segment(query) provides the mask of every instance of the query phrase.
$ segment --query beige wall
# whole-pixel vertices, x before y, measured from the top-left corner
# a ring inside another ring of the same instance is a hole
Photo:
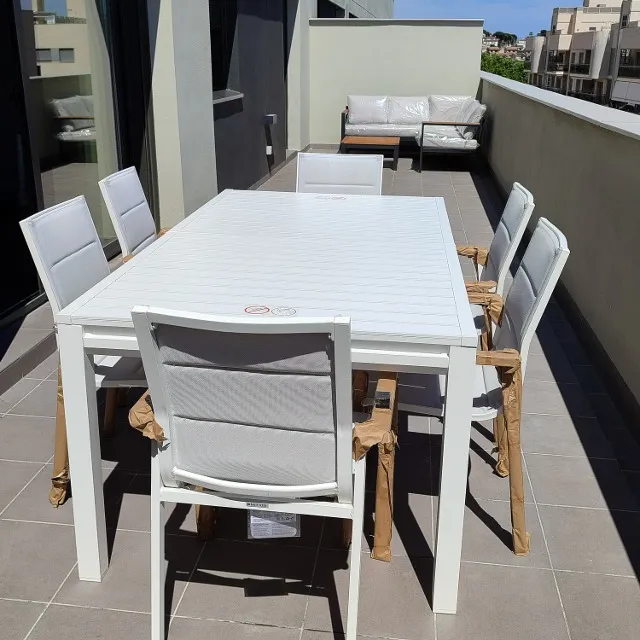
[[[479,21],[423,21],[311,20],[310,26],[310,143],[338,143],[340,135],[340,113],[344,108],[348,94],[410,96],[436,94],[477,95],[483,23]],[[456,42],[454,55],[451,48],[451,42]]]
[[[549,93],[533,87],[511,83],[512,87],[533,97],[516,94],[513,90],[482,80],[482,101],[488,106],[487,140],[483,149],[501,186],[506,191],[514,181],[519,181],[534,193],[536,204],[532,228],[539,216],[547,217],[566,234],[571,253],[561,281],[636,398],[640,402],[640,340],[637,321],[640,313],[640,272],[637,267],[637,243],[640,236],[640,183],[637,172],[640,149],[640,117]],[[634,124],[637,138],[604,127],[626,127]],[[581,118],[560,109],[580,109],[586,115]],[[507,81],[483,73],[501,85],[510,85]],[[557,109],[535,100],[556,102]],[[597,123],[585,121],[587,116]]]
[[[91,73],[89,46],[88,24],[84,23],[79,24],[42,24],[34,25],[36,48],[41,49],[50,49],[69,48],[74,49],[74,62],[47,62],[39,63],[42,77],[50,77],[67,75],[86,74]]]

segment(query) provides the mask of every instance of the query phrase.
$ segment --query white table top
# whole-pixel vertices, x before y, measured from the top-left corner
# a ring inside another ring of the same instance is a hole
[[[476,346],[477,336],[443,198],[356,195],[336,196],[259,191],[226,191],[214,198],[141,253],[57,314],[56,322],[91,327],[133,328],[130,313],[136,304],[220,315],[245,315],[247,309],[272,315],[327,316],[351,316],[353,339],[421,344]]]

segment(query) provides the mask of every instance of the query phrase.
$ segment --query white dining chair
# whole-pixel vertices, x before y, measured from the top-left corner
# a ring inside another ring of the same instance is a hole
[[[135,167],[130,167],[106,177],[98,183],[124,257],[135,255],[156,240],[158,236],[154,220]]]
[[[183,503],[323,516],[353,520],[348,609],[347,640],[356,639],[364,500],[365,461],[352,461],[350,319],[341,317],[326,319],[271,319],[219,317],[138,307],[131,313],[149,385],[156,423],[164,430],[165,442],[152,442],[151,510],[151,582],[152,640],[163,640],[165,619],[164,554],[164,503]]]
[[[69,304],[110,274],[109,266],[84,196],[79,196],[73,199],[51,207],[21,221],[20,225],[54,314]],[[96,387],[109,389],[105,411],[105,429],[110,430],[115,404],[115,392],[118,388],[145,387],[146,383],[140,359],[135,357],[103,356],[98,355],[94,358]]]
[[[477,280],[482,281],[496,281],[496,293],[502,295],[504,291],[506,276],[513,261],[535,207],[533,195],[519,183],[515,182],[495,232],[493,239],[489,248],[486,266],[478,265]]]
[[[339,154],[299,153],[297,161],[297,178],[296,191],[301,193],[381,195],[382,190],[383,155],[355,155]]]
[[[493,339],[494,350],[515,349],[520,353],[522,377],[524,381],[530,344],[569,255],[566,237],[545,218],[540,218],[504,302],[503,318],[500,326],[495,327]],[[446,375],[423,375],[401,374],[399,380],[399,408],[410,412],[433,416],[443,416],[446,385]],[[495,366],[476,365],[472,421],[484,421],[494,419],[502,410],[502,391]]]

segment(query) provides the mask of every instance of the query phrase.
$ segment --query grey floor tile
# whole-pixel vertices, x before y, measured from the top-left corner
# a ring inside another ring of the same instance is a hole
[[[465,513],[462,560],[527,567],[550,568],[550,563],[536,509],[532,504],[526,505],[526,522],[527,530],[531,535],[531,548],[528,556],[517,556],[512,552],[513,547],[511,527],[510,502],[505,502],[478,500],[479,501],[468,500]]]
[[[3,442],[0,458],[22,461],[46,463],[54,453],[55,418],[51,418],[14,416],[9,414],[0,419],[0,436]]]
[[[611,639],[620,640],[640,637],[640,587],[636,578],[624,578],[608,576],[558,572],[556,576],[572,638],[583,640],[596,640]]]
[[[52,334],[52,329],[41,329],[23,328],[21,327],[13,338],[11,343],[0,359],[0,371],[20,358],[33,348]]]
[[[299,640],[344,640],[344,634],[338,633],[320,631],[308,630],[304,630]],[[385,640],[387,639],[382,639],[376,636],[365,636],[357,635],[358,640]],[[394,640],[405,640],[403,639],[399,639],[394,636]]]
[[[570,415],[576,417],[591,417],[595,415],[588,397],[577,384],[556,384],[552,382],[543,382],[538,380],[528,379],[524,383],[522,409],[523,413],[529,413],[562,416]]]
[[[581,507],[638,510],[638,504],[624,478],[616,460],[608,460],[525,454],[527,468],[537,503],[544,504]]]
[[[264,544],[217,540],[208,542],[176,614],[187,617],[210,618],[241,622],[301,628],[315,559],[315,550],[295,546],[279,548]],[[187,538],[176,538],[181,541]]]
[[[45,604],[26,602],[0,600],[0,638],[3,640],[23,640],[45,608]]]
[[[15,415],[55,417],[56,413],[57,397],[57,381],[46,380],[42,382],[30,393],[21,401],[11,409],[9,413]]]
[[[58,356],[57,352],[47,357],[43,362],[42,362],[29,372],[25,374],[25,377],[30,379],[41,380],[49,379],[54,373],[57,373],[58,363]]]
[[[101,583],[91,583],[78,580],[76,570],[71,574],[55,599],[55,603],[146,612],[150,612],[150,534],[139,532],[116,531],[109,569]],[[170,604],[173,610],[178,602],[202,548],[202,543],[193,538],[167,536],[165,549],[166,585],[165,591],[167,612]]]
[[[552,572],[547,570],[506,567],[463,563],[461,573],[458,607],[457,615],[438,615],[436,622],[438,640],[445,640],[505,638],[518,638],[522,640],[569,640]]]
[[[561,569],[630,576],[637,575],[640,570],[640,514],[627,512],[544,506],[540,504],[539,509],[550,553],[552,563],[555,569]]]
[[[573,367],[561,352],[557,352],[544,355],[540,354],[530,354],[527,360],[527,366],[526,373],[527,381],[532,380],[536,380],[559,383],[578,383],[579,381]]]
[[[299,640],[300,634],[300,629],[290,629],[278,627],[260,626],[234,622],[189,619],[183,618],[174,618],[171,624],[167,640],[193,640],[198,639],[205,640],[211,638],[230,640]]]
[[[42,617],[29,637],[29,640],[54,640],[62,638],[66,640],[78,640],[97,639],[139,640],[150,637],[151,631],[151,617],[145,614],[61,606],[57,605],[51,605]]]
[[[628,471],[633,470],[640,471],[640,445],[632,433],[625,428],[619,429],[606,429],[605,432],[621,468]]]
[[[47,302],[30,313],[22,320],[22,327],[36,329],[53,330],[54,324],[52,309],[50,304]]]
[[[424,559],[401,557],[394,557],[391,563],[380,562],[363,555],[361,573],[358,633],[367,636],[422,640],[434,637],[433,616],[426,593],[430,592],[432,580],[432,562]],[[346,552],[332,551],[321,551],[305,619],[305,629],[343,633],[346,628],[349,571]]]
[[[580,456],[615,459],[614,452],[607,438],[602,431],[598,422],[595,418],[575,418],[528,414],[523,414],[521,431],[522,449],[525,453],[551,454],[562,456]]]
[[[24,378],[23,378],[15,384],[1,395],[0,396],[0,413],[6,413],[30,393],[39,385],[40,381]]]
[[[76,562],[74,534],[72,527],[53,525],[0,521],[0,597],[22,599],[48,602],[52,597]]]
[[[48,497],[51,487],[51,478],[53,474],[53,465],[47,464],[6,510],[1,517],[8,519],[73,525],[73,515],[72,498],[56,509],[49,502]],[[104,483],[105,501],[105,506],[107,510],[111,509],[113,504],[120,500],[123,492],[131,480],[131,477],[112,469],[102,469]]]
[[[40,465],[31,463],[0,461],[0,514],[34,476],[38,472]]]

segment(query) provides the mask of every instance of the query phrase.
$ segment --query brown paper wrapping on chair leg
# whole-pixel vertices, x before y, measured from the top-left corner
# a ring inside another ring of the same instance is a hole
[[[207,505],[196,505],[196,515],[197,537],[201,540],[209,540],[213,538],[217,514],[217,511],[215,507]],[[203,487],[196,487],[196,491],[204,491]]]
[[[163,429],[155,420],[152,402],[148,389],[134,405],[129,412],[129,422],[132,427],[142,433],[142,435],[158,442],[162,442],[166,440]]]
[[[494,437],[496,450],[498,454],[498,461],[495,467],[495,470],[498,475],[502,477],[507,477],[509,474],[509,467],[507,433],[505,422],[504,415],[500,414],[494,420]]]
[[[353,521],[345,519],[342,522],[341,542],[343,549],[349,549],[352,541],[353,529]]]
[[[498,369],[503,395],[503,405],[504,425],[506,432],[508,469],[509,473],[513,550],[516,555],[525,556],[529,554],[530,546],[530,535],[526,530],[526,522],[524,496],[524,487],[520,435],[521,419],[522,375],[520,357],[517,351],[512,349],[499,350],[501,351],[477,352],[477,365],[493,365]],[[498,435],[498,444],[504,441],[504,435]]]
[[[465,285],[467,293],[494,293],[497,286],[497,283],[494,281],[479,281],[475,282],[466,282]]]
[[[515,555],[524,556],[529,555],[530,545],[530,535],[526,530],[524,491],[520,432],[521,420],[521,401],[522,379],[521,369],[517,368],[514,372],[503,370],[503,385],[504,407],[508,446],[509,474],[511,511],[513,543]]]
[[[387,392],[391,394],[390,409],[374,408],[370,420],[355,425],[353,436],[353,456],[355,460],[361,459],[371,447],[378,445],[378,459],[375,510],[374,546],[371,554],[372,558],[389,562],[391,558],[390,546],[392,535],[393,505],[393,480],[395,453],[397,438],[397,373],[382,373],[377,384],[376,392]]]
[[[456,245],[456,249],[459,256],[466,257],[472,259],[476,265],[480,265],[484,266],[487,264],[488,250],[489,249],[473,245]]]
[[[66,423],[63,393],[60,367],[58,367],[58,384],[54,458],[54,466],[52,480],[52,487],[50,491],[49,498],[50,503],[56,508],[65,502],[67,497],[69,481],[69,466],[67,442]]]
[[[369,376],[366,371],[358,370],[353,373],[352,388],[352,408],[354,412],[363,412],[363,402],[367,397],[369,381]]]

